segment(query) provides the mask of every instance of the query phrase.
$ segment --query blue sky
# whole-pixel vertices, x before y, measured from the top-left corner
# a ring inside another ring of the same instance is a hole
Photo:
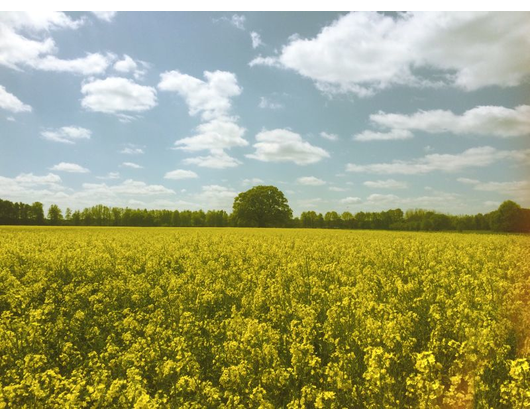
[[[254,185],[275,185],[285,193],[296,215],[305,210],[351,212],[398,208],[425,208],[456,214],[491,211],[508,198],[530,207],[529,163],[530,111],[530,13],[422,13],[394,14],[330,12],[214,12],[119,13],[3,12],[0,16],[0,198],[31,203],[36,200],[75,209],[97,204],[146,208],[191,209],[231,209],[234,196]]]

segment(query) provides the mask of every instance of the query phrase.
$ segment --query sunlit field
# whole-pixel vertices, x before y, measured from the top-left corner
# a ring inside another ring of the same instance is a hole
[[[0,408],[46,407],[295,408],[438,408],[530,408],[530,236],[513,235],[360,231],[218,228],[102,228],[0,227]]]

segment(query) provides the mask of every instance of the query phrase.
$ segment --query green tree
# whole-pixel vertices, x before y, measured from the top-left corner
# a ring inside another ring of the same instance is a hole
[[[523,213],[521,207],[513,201],[509,200],[503,202],[495,212],[493,212],[492,219],[492,230],[504,232],[516,232],[522,230],[522,223]]]
[[[31,209],[30,214],[31,214],[30,218],[35,224],[40,225],[44,223],[44,215],[43,204],[39,202],[34,202],[31,207]]]
[[[51,225],[58,225],[63,219],[62,211],[61,210],[57,205],[53,204],[49,207],[48,214],[48,219]]]
[[[292,217],[292,211],[285,196],[280,190],[273,186],[256,186],[249,190],[238,195],[234,200],[232,216],[236,226],[259,227],[282,227],[287,225]]]

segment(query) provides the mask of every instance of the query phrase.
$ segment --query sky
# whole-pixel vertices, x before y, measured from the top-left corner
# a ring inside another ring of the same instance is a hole
[[[235,195],[256,185],[275,185],[285,194],[296,216],[305,210],[350,212],[421,208],[453,214],[486,213],[508,198],[530,208],[530,12],[502,13],[244,12],[0,12],[0,199],[30,203],[35,201],[78,209],[98,204],[121,207],[189,210],[231,209]]]

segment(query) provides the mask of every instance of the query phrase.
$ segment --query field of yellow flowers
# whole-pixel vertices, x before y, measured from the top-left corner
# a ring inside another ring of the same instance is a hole
[[[530,236],[506,235],[274,229],[187,228],[92,228],[0,227],[0,408],[152,407],[187,408],[393,408],[530,408]]]

